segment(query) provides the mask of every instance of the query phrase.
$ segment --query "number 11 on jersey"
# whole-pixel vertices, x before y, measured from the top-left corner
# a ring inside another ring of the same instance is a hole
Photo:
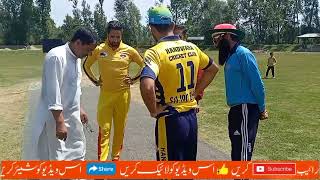
[[[195,86],[194,80],[195,74],[195,69],[194,65],[192,61],[188,61],[187,64],[187,66],[190,68],[191,72],[190,70],[191,74],[190,72],[191,77],[190,80],[191,80],[190,84],[188,84],[186,89],[184,75],[185,71],[183,65],[180,63],[179,62],[176,66],[180,73],[180,86],[177,90],[177,92],[182,92],[186,91],[187,88],[190,89],[194,88]]]

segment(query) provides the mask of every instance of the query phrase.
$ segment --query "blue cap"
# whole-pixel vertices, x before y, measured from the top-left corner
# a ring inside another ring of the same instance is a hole
[[[149,24],[169,24],[173,23],[173,18],[172,14],[168,8],[164,6],[154,6],[156,7],[151,7],[148,12],[149,20]]]

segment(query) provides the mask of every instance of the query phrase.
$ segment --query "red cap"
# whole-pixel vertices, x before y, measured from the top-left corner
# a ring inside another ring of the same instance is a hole
[[[237,29],[234,25],[230,24],[219,24],[215,26],[214,29],[215,30],[227,29],[231,29],[236,30]]]
[[[219,24],[215,26],[210,30],[212,33],[213,38],[215,36],[216,36],[227,33],[233,34],[239,37],[239,39],[242,39],[244,36],[245,35],[244,32],[243,32],[238,29],[232,24],[222,23],[224,24]]]

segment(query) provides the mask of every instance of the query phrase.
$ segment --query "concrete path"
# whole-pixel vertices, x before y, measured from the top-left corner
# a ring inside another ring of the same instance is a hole
[[[127,123],[125,134],[125,139],[123,152],[121,158],[123,160],[155,160],[156,158],[155,154],[156,148],[155,144],[154,135],[155,119],[151,118],[145,106],[142,101],[137,87],[132,87],[132,98]],[[98,88],[91,86],[82,88],[83,95],[82,96],[81,102],[89,117],[89,123],[92,128],[95,132],[90,132],[85,129],[86,136],[87,142],[87,160],[97,160],[97,136],[98,130],[96,120],[96,109],[98,100],[99,92]],[[229,159],[229,156],[219,151],[210,145],[202,141],[200,136],[198,146],[198,160],[224,160]],[[31,111],[35,109],[40,92],[40,88],[33,88],[30,93],[29,99]]]

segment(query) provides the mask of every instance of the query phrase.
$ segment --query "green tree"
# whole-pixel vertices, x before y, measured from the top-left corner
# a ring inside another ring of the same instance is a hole
[[[88,5],[85,0],[83,0],[82,3],[82,9],[81,14],[83,22],[83,25],[88,28],[92,30],[94,29],[93,24],[94,26],[94,21],[92,13],[90,9],[89,3]]]
[[[304,27],[303,30],[305,33],[309,32],[317,32],[319,29],[320,31],[319,13],[319,1],[317,0],[303,0],[303,23]]]
[[[266,16],[267,11],[266,7],[268,2],[267,1],[259,0],[248,0],[250,1],[244,0],[239,0],[241,17],[244,21],[242,24],[248,33],[247,40],[251,42],[252,43],[257,43],[259,44],[264,42],[266,38],[267,21]]]
[[[0,27],[3,37],[3,42],[6,44],[25,44],[30,42],[30,35],[32,31],[31,27],[32,27],[33,23],[32,20],[34,9],[34,4],[32,0],[14,0],[16,1],[8,0],[1,0],[1,18],[2,18]]]
[[[4,42],[4,26],[3,21],[0,21],[0,44],[3,44]],[[0,1],[0,17],[4,17],[5,15],[5,14],[4,11],[5,13],[4,7],[2,3],[2,1]]]
[[[102,10],[103,12],[103,6],[104,0],[99,0],[100,7]]]
[[[234,24],[237,24],[239,22],[240,18],[239,9],[239,5],[238,0],[227,0],[227,6],[225,6],[225,9],[226,11],[224,19],[226,23],[227,22]]]
[[[72,18],[74,26],[77,27],[82,26],[83,24],[83,20],[81,15],[81,11],[78,7],[78,2],[77,0],[73,0],[73,7],[74,9],[72,10],[73,18]]]
[[[30,41],[34,44],[41,44],[41,40],[43,39],[43,34],[42,36],[43,30],[41,24],[40,9],[37,7],[35,7],[33,11],[33,14],[31,22],[32,22],[31,28]],[[50,19],[52,20],[51,17]]]
[[[68,15],[65,18],[63,22],[63,24],[60,28],[60,32],[58,36],[60,38],[64,40],[64,41],[68,41],[75,31],[77,29],[82,26],[84,26],[82,14],[82,12],[78,7],[78,0],[70,0],[73,4],[72,16]]]
[[[70,36],[71,38],[72,36],[75,31],[80,25],[81,24],[78,24],[77,20],[76,20],[72,17],[70,15],[66,15],[65,19],[64,20],[63,24],[60,28],[60,33],[58,37],[64,40],[65,41],[66,41],[70,40]]]
[[[3,28],[4,42],[6,44],[18,44],[20,43],[16,34],[19,34],[19,15],[21,11],[22,0],[10,1],[12,0],[2,0],[3,12],[3,16],[1,22]]]
[[[116,0],[114,10],[115,8],[115,16],[118,21],[119,21],[123,24],[124,28],[123,38],[125,42],[133,46],[137,46],[139,43],[140,36],[142,33],[142,27],[140,23],[141,17],[140,12],[136,5],[131,1],[133,0]]]
[[[205,6],[204,1],[192,0],[190,0],[189,12],[199,12],[197,13],[191,13],[187,16],[185,24],[188,29],[188,34],[192,36],[201,36],[205,33],[203,30],[203,26],[211,26],[207,24],[209,23],[208,22],[204,24],[205,12],[204,14]],[[206,24],[208,25],[205,25]]]
[[[299,34],[299,26],[300,22],[299,18],[299,14],[301,11],[301,1],[295,0],[287,0],[283,2],[282,10],[283,12],[282,18],[283,18],[282,24],[283,22],[282,29],[280,35],[281,36],[277,38],[282,40],[281,41],[281,42],[286,43],[294,43],[294,42],[296,38]]]
[[[36,0],[35,3],[36,3],[36,7],[38,12],[35,14],[39,15],[39,22],[35,23],[38,24],[40,26],[39,28],[41,35],[42,38],[49,38],[50,36],[49,22],[51,18],[50,15],[51,7],[50,2],[51,4],[51,0]]]
[[[292,19],[293,17],[293,22],[296,35],[299,35],[300,31],[300,21],[299,16],[301,15],[302,11],[302,0],[294,0],[294,7],[293,14]]]
[[[104,13],[103,9],[101,9],[101,5],[97,4],[96,4],[94,12],[94,24],[93,22],[94,28],[95,30],[100,40],[100,41],[105,39],[106,37],[107,20],[107,18]]]
[[[211,44],[211,39],[210,35],[208,31],[212,26],[217,24],[226,22],[231,23],[235,23],[241,18],[238,15],[238,9],[239,9],[237,0],[230,0],[226,1],[220,0],[176,0],[171,2],[170,7],[173,13],[174,18],[176,23],[181,24],[185,24],[187,27],[189,36],[206,36],[205,41],[206,44]],[[198,13],[192,13],[196,11]]]
[[[147,24],[146,26],[142,26],[142,29],[140,37],[141,37],[139,43],[140,47],[150,48],[149,47],[149,46],[155,44],[155,41],[152,35],[148,26]]]
[[[18,29],[18,34],[16,34],[18,39],[18,42],[21,44],[30,43],[30,37],[32,21],[33,11],[34,6],[33,1],[34,0],[23,0],[22,2],[20,11],[18,19],[19,19],[18,25],[19,31]]]
[[[187,18],[190,13],[189,8],[190,10],[190,5],[191,5],[189,0],[171,0],[170,8],[172,13],[174,22],[178,23],[176,24],[181,24],[186,21]]]
[[[228,5],[226,1],[218,0],[207,0],[209,1],[204,1],[202,10],[203,12],[203,19],[200,25],[202,34],[204,34],[206,38],[205,37],[205,42],[206,44],[210,44],[212,43],[211,34],[208,34],[208,29],[211,29],[212,27],[213,26],[222,23],[234,23],[230,21],[231,16],[228,17],[228,13],[227,15],[228,9]]]

